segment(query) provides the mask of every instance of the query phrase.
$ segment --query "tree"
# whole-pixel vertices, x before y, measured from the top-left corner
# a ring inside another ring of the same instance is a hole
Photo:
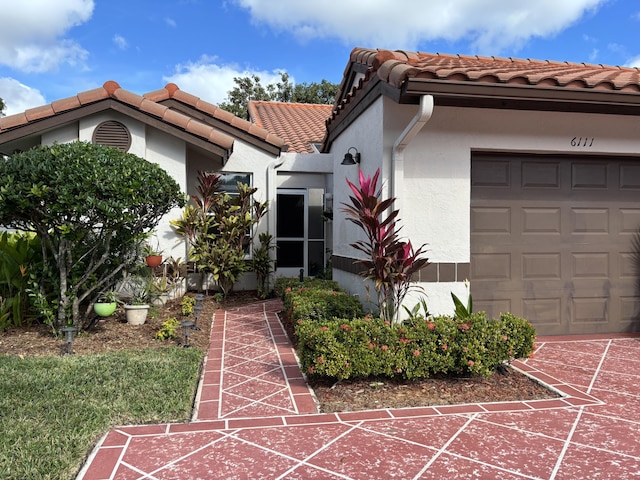
[[[4,111],[6,107],[6,105],[2,98],[0,98],[0,117],[2,117],[5,115]]]
[[[43,280],[39,286],[41,295],[52,288],[57,294],[51,312],[41,312],[48,315],[54,329],[70,324],[81,326],[80,304],[95,300],[102,289],[113,284],[118,274],[133,263],[144,238],[172,208],[184,205],[184,197],[177,183],[160,167],[132,154],[110,147],[81,142],[40,146],[12,156],[0,162],[0,225],[25,231],[33,231],[41,238],[44,269]],[[45,280],[50,280],[53,285],[44,285]]]
[[[310,84],[304,83],[295,85],[290,81],[289,76],[286,72],[281,72],[281,81],[263,86],[260,77],[256,75],[245,77],[234,77],[235,87],[227,93],[227,99],[218,106],[241,118],[247,118],[249,100],[325,104],[332,104],[338,92],[339,85],[331,83],[324,79],[319,83],[314,82]]]

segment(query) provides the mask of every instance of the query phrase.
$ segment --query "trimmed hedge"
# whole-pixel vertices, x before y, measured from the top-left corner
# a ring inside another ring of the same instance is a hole
[[[287,289],[294,290],[301,287],[319,289],[319,290],[342,291],[342,290],[337,282],[332,280],[307,277],[304,277],[301,285],[299,278],[293,277],[278,277],[274,284],[274,291],[276,295],[284,300]]]
[[[312,320],[316,321],[335,318],[352,318],[361,317],[364,315],[361,303],[357,297],[353,297],[338,289],[326,289],[317,287],[309,288],[304,286],[295,288],[287,287],[284,294],[283,303],[284,311],[290,318],[296,321]]]
[[[305,279],[301,287],[298,279],[278,279],[284,306],[285,323],[293,327],[302,369],[306,375],[339,379],[362,378],[381,376],[408,379],[426,378],[438,374],[488,376],[513,359],[529,357],[533,350],[536,331],[528,321],[508,313],[501,315],[499,319],[489,319],[484,312],[471,314],[466,320],[447,316],[425,317],[415,316],[399,324],[391,324],[364,314],[360,300],[343,292],[334,281]]]
[[[296,334],[299,344],[298,351],[303,371],[311,376],[324,376],[338,379],[361,378],[376,376],[398,377],[406,379],[425,378],[435,374],[478,375],[488,376],[505,363],[515,358],[528,357],[533,350],[535,331],[528,321],[506,313],[498,320],[487,319],[485,313],[479,313],[464,321],[445,316],[425,319],[415,318],[398,325],[390,325],[376,318],[345,320],[297,321]]]

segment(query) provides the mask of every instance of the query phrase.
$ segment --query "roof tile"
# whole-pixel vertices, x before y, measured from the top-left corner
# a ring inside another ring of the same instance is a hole
[[[0,118],[0,133],[4,130],[8,130],[15,127],[23,125],[28,123],[28,119],[25,112],[20,113]]]
[[[26,118],[28,122],[34,121],[54,115],[55,112],[50,104],[46,105],[29,109],[24,112]]]
[[[62,112],[76,108],[82,106],[77,96],[72,96],[74,97],[69,97],[55,101],[51,103],[52,110],[57,114]]]

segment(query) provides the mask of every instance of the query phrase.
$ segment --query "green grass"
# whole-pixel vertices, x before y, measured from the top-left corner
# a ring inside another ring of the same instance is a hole
[[[190,417],[203,353],[198,349],[170,348],[123,352],[84,356],[52,357],[34,357],[0,356],[0,479],[73,479],[97,442],[111,426],[120,425],[187,421]]]

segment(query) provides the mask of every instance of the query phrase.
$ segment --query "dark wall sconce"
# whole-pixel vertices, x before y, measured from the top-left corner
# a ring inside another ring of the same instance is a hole
[[[361,155],[355,147],[350,147],[345,155],[343,161],[342,159],[341,165],[352,165],[359,164],[361,159]],[[350,153],[353,149],[355,152],[355,154]]]

